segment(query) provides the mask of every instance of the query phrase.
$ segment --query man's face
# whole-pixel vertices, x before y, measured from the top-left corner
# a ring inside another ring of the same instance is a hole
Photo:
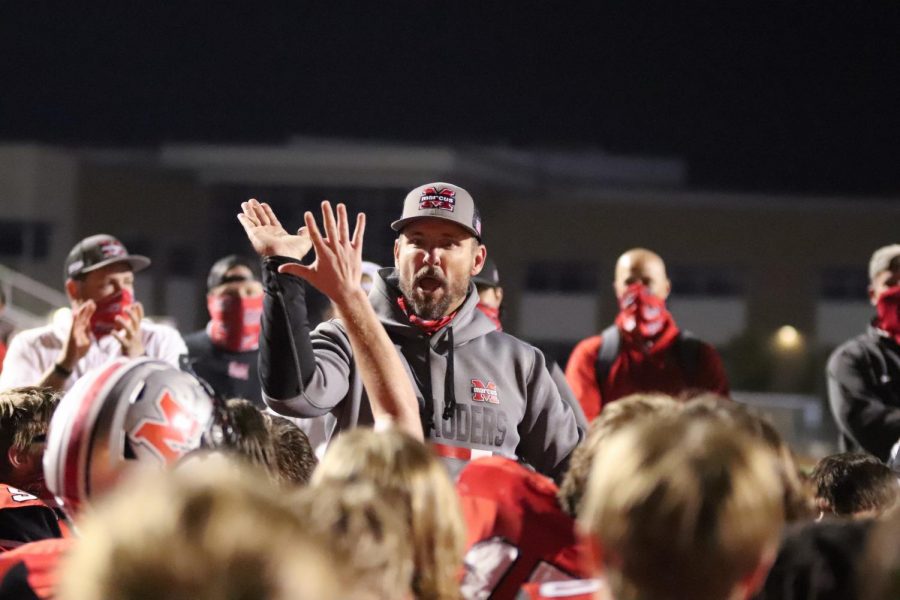
[[[451,313],[461,305],[467,294],[470,277],[481,271],[487,251],[471,234],[458,225],[441,219],[420,219],[406,226],[395,243],[394,251],[395,265],[399,272],[400,288],[415,314],[426,319],[436,319]]]
[[[876,305],[879,298],[883,293],[896,286],[900,285],[900,260],[894,260],[891,264],[891,269],[884,270],[876,274],[870,283],[869,292],[870,301],[873,306]]]
[[[19,489],[42,498],[47,496],[43,467],[43,457],[46,447],[46,434],[37,435],[28,448],[19,450],[11,449],[9,458],[10,470],[7,476],[7,483]]]
[[[616,264],[614,287],[617,299],[621,299],[630,285],[641,282],[649,292],[664,301],[668,296],[670,291],[670,283],[667,277],[664,264],[658,257],[650,254],[638,253],[623,255]]]
[[[242,298],[246,297],[257,296],[263,292],[262,284],[254,278],[252,271],[248,267],[241,265],[236,265],[225,272],[224,278],[240,277],[246,279],[242,281],[233,281],[215,287],[210,290],[209,294],[215,296],[233,296]]]
[[[79,304],[91,300],[96,302],[126,288],[133,296],[134,290],[134,276],[130,266],[126,262],[111,264],[86,274],[83,279],[77,281],[69,280],[67,284],[67,292],[74,303]]]

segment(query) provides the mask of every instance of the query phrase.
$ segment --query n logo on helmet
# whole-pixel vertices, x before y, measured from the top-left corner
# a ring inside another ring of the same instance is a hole
[[[198,446],[198,438],[202,433],[202,425],[193,413],[184,407],[167,390],[154,402],[159,419],[143,418],[129,433],[129,437],[134,443],[142,446],[158,457],[162,462],[169,464],[174,462],[187,452]]]

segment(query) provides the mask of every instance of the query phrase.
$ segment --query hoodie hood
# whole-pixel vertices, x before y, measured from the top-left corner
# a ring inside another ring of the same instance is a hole
[[[407,317],[397,304],[397,298],[402,295],[399,286],[399,276],[395,268],[385,268],[379,270],[369,297],[374,309],[388,333],[392,337],[421,337],[422,330],[410,323]],[[433,347],[443,338],[446,329],[452,328],[454,345],[457,347],[486,334],[496,331],[494,325],[477,307],[479,298],[470,280],[467,297],[450,323],[431,337],[431,343]]]

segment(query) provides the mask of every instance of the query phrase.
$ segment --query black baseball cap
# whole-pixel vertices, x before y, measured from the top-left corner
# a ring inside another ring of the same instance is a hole
[[[247,258],[236,255],[228,255],[216,261],[211,268],[207,280],[207,289],[208,291],[220,285],[237,281],[251,281],[256,280],[256,274],[253,262]],[[248,268],[254,277],[249,278],[242,276],[232,276],[226,277],[226,272],[237,266],[242,266]]]
[[[139,255],[130,255],[124,245],[116,238],[107,234],[98,234],[83,239],[74,246],[66,258],[64,279],[78,279],[86,274],[111,264],[122,262],[128,263],[134,273],[150,267],[151,262],[149,258]]]
[[[471,278],[471,280],[476,286],[489,287],[500,287],[500,282],[499,273],[495,263],[491,258],[486,257],[481,271],[476,275]]]

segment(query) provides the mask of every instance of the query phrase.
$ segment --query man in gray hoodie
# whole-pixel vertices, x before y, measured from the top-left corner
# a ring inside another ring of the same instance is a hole
[[[425,438],[456,474],[471,458],[495,454],[521,460],[543,473],[559,479],[581,435],[572,410],[562,401],[546,367],[542,353],[530,345],[497,329],[477,308],[479,298],[470,279],[483,267],[487,252],[481,241],[481,221],[471,195],[460,187],[445,183],[430,183],[412,190],[405,199],[402,217],[391,225],[399,234],[394,247],[395,268],[381,270],[368,299],[398,353],[414,388]],[[341,318],[323,323],[311,333],[307,320],[303,279],[310,281],[320,257],[308,267],[289,265],[303,258],[311,246],[308,227],[291,236],[282,228],[268,206],[251,201],[242,205],[241,221],[255,249],[263,258],[264,310],[260,348],[260,373],[264,400],[277,413],[306,418],[332,414],[336,431],[375,422],[351,344],[348,329],[355,327]],[[325,295],[345,295],[338,286]],[[344,226],[336,235],[350,237]]]

